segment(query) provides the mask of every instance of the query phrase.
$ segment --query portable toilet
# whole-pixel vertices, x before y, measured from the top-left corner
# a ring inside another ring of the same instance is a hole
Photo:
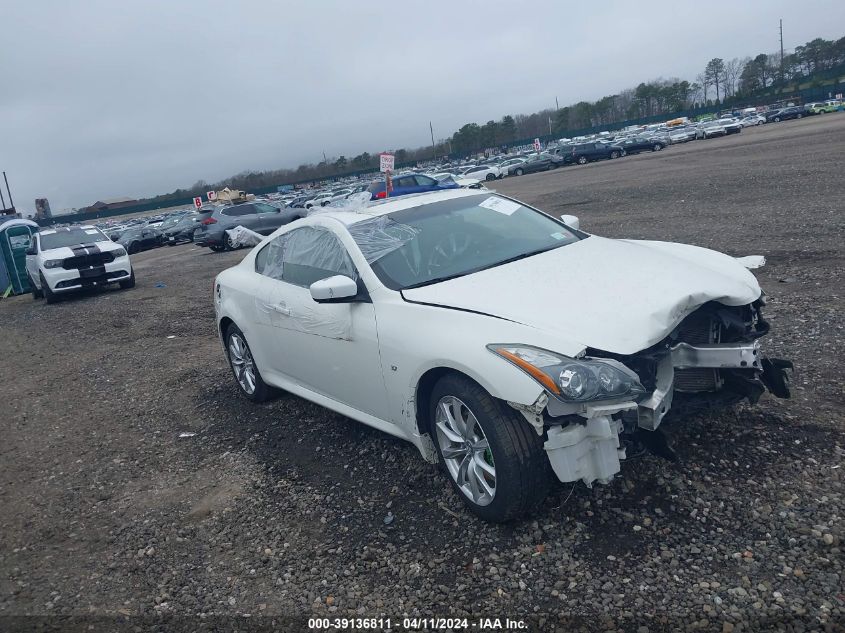
[[[7,296],[11,294],[22,294],[31,290],[26,270],[26,251],[30,245],[33,236],[39,229],[38,224],[30,220],[20,219],[13,219],[5,221],[0,220],[0,296]]]

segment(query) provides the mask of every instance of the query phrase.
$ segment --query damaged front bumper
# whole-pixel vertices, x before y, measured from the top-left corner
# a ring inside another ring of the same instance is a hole
[[[653,373],[649,394],[638,401],[581,405],[576,407],[544,394],[531,407],[513,404],[540,433],[546,432],[545,450],[557,478],[563,482],[582,481],[589,487],[594,482],[607,483],[620,469],[620,461],[627,456],[620,436],[626,432],[632,433],[640,429],[647,433],[656,431],[678,398],[687,403],[692,400],[709,401],[721,405],[734,403],[746,398],[753,403],[767,390],[777,397],[788,398],[791,361],[764,358],[757,338],[767,331],[767,323],[764,330],[741,341],[694,344],[670,339],[661,347],[651,350],[647,358]],[[712,369],[713,385],[699,393],[690,393],[690,370],[708,375]]]

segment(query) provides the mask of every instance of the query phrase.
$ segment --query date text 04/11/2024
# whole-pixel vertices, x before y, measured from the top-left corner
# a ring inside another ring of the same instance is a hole
[[[480,618],[472,620],[465,618],[404,618],[400,619],[382,618],[309,618],[308,623],[309,630],[388,630],[399,627],[400,623],[403,630],[525,630],[529,627],[523,620],[506,618]]]

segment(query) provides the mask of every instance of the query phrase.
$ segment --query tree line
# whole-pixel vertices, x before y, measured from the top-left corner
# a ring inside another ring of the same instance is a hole
[[[755,99],[790,85],[808,82],[812,85],[835,73],[845,72],[845,36],[837,40],[814,39],[788,53],[761,53],[753,57],[728,59],[712,58],[692,82],[676,78],[651,80],[593,102],[583,101],[556,109],[547,109],[531,114],[505,115],[501,119],[463,125],[448,138],[428,147],[395,150],[397,165],[430,160],[436,157],[455,154],[464,155],[509,144],[519,140],[550,135],[565,135],[569,132],[597,126],[618,124],[632,119],[673,114],[698,107],[717,106],[728,100],[735,102]],[[165,202],[170,199],[182,199],[227,186],[234,189],[253,191],[290,183],[324,180],[348,174],[378,169],[378,155],[364,152],[353,157],[341,156],[314,164],[303,164],[294,169],[242,172],[217,183],[196,182],[193,186],[156,197],[150,200]]]

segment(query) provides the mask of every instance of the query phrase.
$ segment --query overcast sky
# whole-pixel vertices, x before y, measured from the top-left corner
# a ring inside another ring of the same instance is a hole
[[[727,59],[778,49],[778,19],[783,17],[785,46],[790,49],[817,36],[833,39],[845,35],[845,1],[765,0],[716,5],[678,1],[608,1],[601,3],[434,0],[422,2],[315,1],[213,2],[208,0],[50,1],[9,0],[0,10],[0,169],[7,171],[17,207],[32,211],[35,197],[48,196],[54,212],[106,198],[149,196],[188,186],[200,179],[212,182],[244,170],[289,167],[330,157],[429,144],[429,120],[439,140],[463,125],[554,106],[556,95],[562,106],[584,99],[592,100],[658,77],[694,78],[713,56]]]

